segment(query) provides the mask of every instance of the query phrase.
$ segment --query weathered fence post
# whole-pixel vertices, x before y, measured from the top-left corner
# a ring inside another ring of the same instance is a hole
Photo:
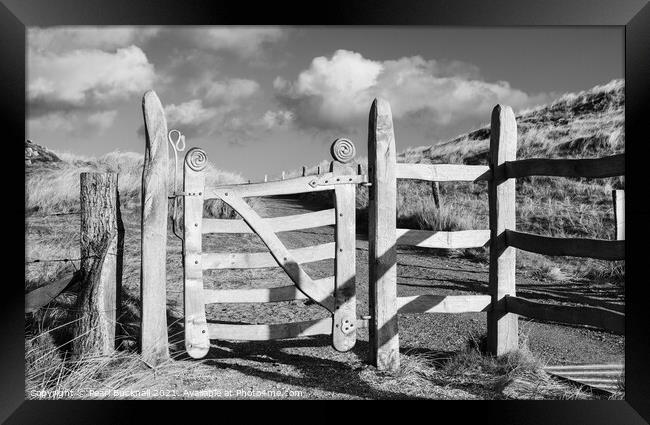
[[[91,354],[109,355],[114,349],[116,332],[117,304],[121,283],[121,273],[118,272],[119,258],[122,254],[121,245],[123,230],[119,217],[118,186],[118,176],[113,173],[80,173],[80,184],[81,235],[80,242],[82,287],[77,299],[77,309],[78,319],[73,347],[73,351],[76,356]]]
[[[625,240],[625,190],[613,190],[612,193],[614,208],[616,227],[616,240]]]
[[[333,316],[333,346],[336,350],[345,352],[353,348],[356,342],[356,212],[355,208],[356,190],[356,184],[342,184],[335,187],[336,230],[335,237],[336,250],[335,265],[335,280],[336,310]],[[349,139],[337,139],[330,148],[334,160],[331,165],[331,169],[337,176],[354,175],[356,171],[354,165],[355,147]]]
[[[432,193],[434,201],[434,203],[437,209],[441,208],[440,207],[440,195],[439,182],[435,181],[431,183],[432,185]]]
[[[156,93],[150,90],[143,95],[143,108],[146,141],[142,184],[141,261],[141,349],[143,360],[153,366],[169,359],[166,307],[166,255],[167,233],[168,187],[168,155],[167,124],[162,105]]]
[[[498,105],[492,110],[490,145],[490,166],[493,174],[488,186],[490,235],[489,270],[489,292],[492,298],[492,309],[487,313],[488,349],[493,355],[501,355],[518,348],[518,315],[506,313],[505,295],[515,296],[515,281],[516,249],[507,245],[505,229],[515,230],[515,178],[507,178],[505,162],[516,160],[517,142],[517,131],[515,117],[511,107]]]
[[[305,166],[302,166],[302,175],[304,178],[307,174],[306,173],[307,170]]]
[[[369,191],[369,306],[371,317],[369,329],[370,337],[370,352],[371,360],[380,370],[398,371],[400,362],[399,351],[396,282],[396,163],[395,142],[391,109],[389,103],[382,99],[375,99],[370,110],[368,137],[368,170],[370,186]]]

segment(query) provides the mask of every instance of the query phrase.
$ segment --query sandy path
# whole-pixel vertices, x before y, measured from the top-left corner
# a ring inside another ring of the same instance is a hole
[[[276,389],[302,391],[302,396],[323,398],[334,397],[404,397],[398,392],[385,392],[360,380],[358,371],[366,364],[368,346],[367,330],[359,330],[357,346],[349,353],[338,353],[330,346],[328,336],[269,342],[235,342],[213,341],[213,347],[204,362],[215,372],[194,379],[182,388],[244,388],[270,391]],[[468,294],[487,293],[488,265],[461,258],[435,255],[431,250],[398,249],[398,295],[441,294]],[[551,364],[598,362],[622,362],[624,357],[624,337],[586,328],[543,323],[520,319],[520,332],[527,335],[530,348],[538,357]],[[486,313],[399,315],[401,353],[406,354],[433,351],[440,355],[462,349],[471,333],[486,332]],[[517,281],[518,295],[540,301],[599,306],[623,311],[622,293],[613,286],[594,287],[587,282],[542,282],[518,272]],[[327,316],[326,311],[310,301],[299,301],[266,304],[216,304],[208,307],[208,320],[236,323],[277,323],[306,320]],[[223,288],[268,287],[292,284],[280,268],[236,271],[224,270],[205,272],[205,287]],[[204,240],[204,250],[215,251],[245,252],[266,251],[265,247],[256,235],[207,235]],[[171,237],[168,270],[169,305],[176,318],[181,311],[181,293],[180,242]],[[357,234],[357,281],[358,315],[368,314],[367,254],[368,244],[365,235]],[[333,226],[279,234],[289,248],[309,246],[333,241]],[[311,208],[291,199],[264,199],[262,216],[278,216],[303,213]],[[308,264],[305,269],[315,279],[333,274],[333,260]],[[460,398],[483,397],[480,393],[458,388]]]

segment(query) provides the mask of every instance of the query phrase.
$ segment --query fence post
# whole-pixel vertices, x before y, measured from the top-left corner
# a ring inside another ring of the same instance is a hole
[[[431,183],[432,185],[432,193],[434,201],[434,203],[437,209],[440,209],[440,195],[439,182],[435,181]]]
[[[515,117],[511,107],[498,105],[492,110],[490,144],[490,165],[492,172],[492,178],[489,182],[489,217],[490,231],[489,274],[489,292],[492,298],[492,309],[487,313],[488,351],[497,356],[518,349],[518,315],[506,312],[505,295],[515,296],[515,277],[516,249],[508,246],[505,234],[506,229],[515,229],[515,178],[507,178],[505,163],[516,159],[517,143],[517,133]]]
[[[616,227],[616,240],[625,240],[625,190],[613,190],[612,193],[614,208]]]
[[[307,174],[306,173],[306,167],[304,166],[302,166],[302,175],[304,178]]]
[[[184,180],[183,191],[189,195],[184,197],[184,307],[185,345],[187,353],[194,358],[203,358],[209,350],[210,344],[207,326],[203,290],[202,241],[202,231],[205,178],[203,170],[207,164],[207,155],[202,149],[192,148],[186,154],[184,164]]]
[[[344,352],[352,349],[356,342],[356,251],[356,212],[355,208],[356,190],[356,184],[342,184],[335,187],[336,228],[335,233],[336,252],[335,263],[335,284],[336,310],[333,315],[333,323],[332,336],[333,346],[336,350]],[[353,160],[355,153],[354,145],[347,139],[337,139],[331,147],[331,151],[333,159],[331,169],[337,176],[354,175],[356,171]]]
[[[113,173],[80,173],[80,184],[81,234],[80,240],[81,266],[81,276],[82,286],[76,302],[78,318],[73,349],[75,356],[90,354],[109,355],[115,348],[117,305],[121,288],[121,273],[117,270],[121,264],[123,229],[119,216],[118,185],[117,175]]]
[[[375,99],[370,110],[368,138],[368,170],[370,186],[369,195],[369,305],[371,317],[369,329],[371,362],[380,370],[398,371],[400,365],[396,289],[396,165],[395,142],[391,109],[389,103],[382,99]]]
[[[142,183],[141,242],[141,301],[142,305],[141,318],[141,350],[143,360],[153,366],[169,359],[166,307],[166,264],[168,189],[168,156],[167,125],[162,105],[156,93],[151,90],[143,95],[143,110],[146,142]]]

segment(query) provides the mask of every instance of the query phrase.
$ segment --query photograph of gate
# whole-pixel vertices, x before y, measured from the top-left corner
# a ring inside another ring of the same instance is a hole
[[[611,27],[134,27],[65,27],[28,27],[27,54],[25,321],[26,398],[33,399],[624,399],[625,158],[623,28]]]

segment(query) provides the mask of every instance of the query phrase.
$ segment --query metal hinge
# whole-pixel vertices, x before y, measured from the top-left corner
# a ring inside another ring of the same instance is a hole
[[[310,187],[323,186],[328,186],[346,184],[356,184],[368,185],[372,184],[368,182],[368,176],[364,174],[362,175],[336,175],[330,174],[313,180],[309,182]]]

